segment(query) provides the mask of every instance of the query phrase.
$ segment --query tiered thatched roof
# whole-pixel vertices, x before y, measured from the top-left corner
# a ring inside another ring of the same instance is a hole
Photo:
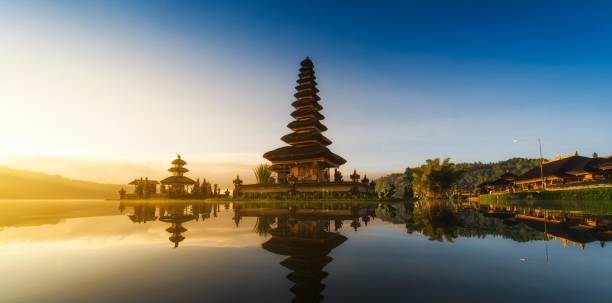
[[[287,125],[293,132],[282,137],[281,140],[289,144],[289,146],[279,148],[264,154],[264,158],[272,162],[289,161],[320,160],[326,162],[332,166],[339,166],[347,162],[346,160],[330,151],[326,146],[330,145],[332,142],[321,133],[328,129],[320,121],[324,119],[323,115],[318,112],[323,108],[318,102],[321,98],[316,94],[320,91],[316,88],[316,78],[314,74],[314,65],[308,57],[301,62],[296,88],[297,92],[294,95],[297,99],[291,104],[296,110],[290,114],[295,120]]]
[[[182,185],[190,185],[195,184],[195,181],[183,175],[185,173],[189,171],[188,169],[183,166],[187,164],[183,159],[182,160],[180,155],[177,155],[177,158],[170,163],[174,165],[167,170],[173,173],[173,175],[162,180],[161,181],[162,184],[167,185],[175,184]]]

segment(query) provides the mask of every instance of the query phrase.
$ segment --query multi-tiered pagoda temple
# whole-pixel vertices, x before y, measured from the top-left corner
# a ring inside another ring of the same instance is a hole
[[[272,162],[271,169],[276,176],[257,184],[242,184],[242,180],[238,178],[234,181],[235,186],[234,197],[253,198],[284,198],[288,197],[315,198],[340,198],[371,197],[374,193],[374,184],[365,178],[360,182],[356,173],[352,175],[351,181],[344,181],[342,175],[338,170],[340,166],[346,163],[345,159],[331,151],[328,147],[332,142],[322,134],[328,129],[320,122],[325,118],[320,112],[323,108],[319,103],[320,99],[318,92],[313,62],[308,57],[301,62],[296,88],[295,99],[291,104],[295,109],[291,114],[294,120],[287,125],[292,131],[280,139],[289,145],[265,153],[262,157]],[[329,170],[334,169],[333,176]]]
[[[162,186],[168,186],[168,192],[170,196],[177,195],[183,195],[187,193],[187,187],[192,185],[196,183],[195,181],[183,175],[190,170],[184,167],[187,163],[182,159],[180,155],[177,155],[177,159],[176,159],[171,162],[172,166],[167,170],[172,173],[172,176],[166,178],[161,181]]]
[[[322,134],[328,128],[320,122],[325,118],[319,111],[323,108],[318,102],[320,98],[317,94],[318,92],[313,62],[308,57],[302,61],[296,88],[297,92],[294,95],[296,99],[291,105],[296,109],[290,115],[295,119],[287,125],[293,132],[282,137],[281,140],[290,145],[265,153],[263,157],[272,162],[272,169],[277,175],[279,182],[286,182],[290,178],[294,178],[299,181],[330,181],[329,168],[336,168],[347,162],[343,158],[330,151],[328,147],[332,142]]]

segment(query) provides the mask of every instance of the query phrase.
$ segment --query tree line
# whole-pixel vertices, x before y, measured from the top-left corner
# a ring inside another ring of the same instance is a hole
[[[387,198],[403,198],[407,195],[426,197],[447,197],[452,190],[473,191],[479,183],[496,179],[507,172],[519,175],[540,164],[538,159],[514,158],[502,161],[491,163],[474,162],[470,163],[452,163],[449,158],[443,159],[436,158],[427,160],[424,164],[417,167],[407,167],[403,173],[393,173],[376,179],[376,190],[380,196]]]

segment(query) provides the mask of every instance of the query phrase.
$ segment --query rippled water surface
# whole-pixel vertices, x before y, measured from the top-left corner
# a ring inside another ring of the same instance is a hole
[[[430,203],[404,203],[380,204],[376,202],[340,203],[297,202],[291,203],[165,202],[69,201],[2,201],[0,216],[0,302],[291,302],[385,302],[389,301],[464,302],[582,302],[588,300],[607,302],[612,298],[612,236],[610,215],[567,211],[542,211],[536,208]]]

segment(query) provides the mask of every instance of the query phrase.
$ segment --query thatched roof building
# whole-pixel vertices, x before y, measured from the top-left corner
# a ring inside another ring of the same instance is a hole
[[[325,118],[319,111],[323,108],[319,103],[320,99],[318,92],[313,62],[308,57],[301,62],[296,88],[297,92],[293,95],[296,99],[291,105],[296,109],[290,115],[295,119],[286,126],[293,131],[280,139],[290,145],[264,153],[263,157],[273,163],[272,169],[278,174],[279,180],[284,180],[290,176],[294,176],[299,180],[324,181],[325,176],[329,174],[326,170],[330,168],[336,168],[345,163],[345,159],[334,153],[327,148],[332,142],[321,133],[328,129],[320,122]]]
[[[169,185],[169,194],[183,194],[187,192],[186,186],[195,184],[197,182],[183,175],[189,171],[189,170],[183,166],[187,164],[183,159],[182,160],[180,155],[177,155],[177,158],[171,162],[172,166],[167,170],[172,173],[172,176],[166,178],[160,181],[162,185]]]
[[[518,177],[514,182],[518,185],[529,185],[541,187],[542,177],[546,181],[548,185],[558,183],[586,181],[603,178],[610,178],[612,166],[612,161],[610,156],[602,158],[597,157],[593,158],[580,156],[577,152],[565,157],[559,156],[554,160],[543,163],[541,169],[540,166],[535,167]]]

